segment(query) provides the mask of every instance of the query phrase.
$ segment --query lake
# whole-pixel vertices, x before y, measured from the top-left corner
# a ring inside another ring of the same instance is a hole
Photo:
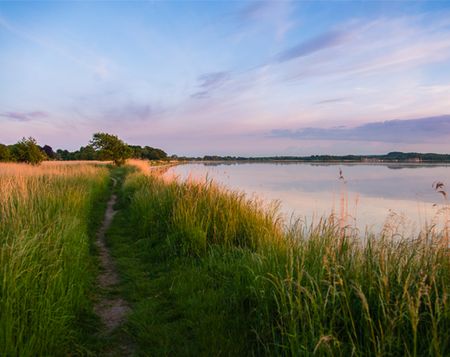
[[[441,224],[445,216],[441,211],[448,208],[448,204],[443,195],[436,192],[432,186],[433,182],[441,181],[450,186],[450,165],[441,164],[382,164],[276,163],[191,163],[172,167],[167,174],[178,176],[181,180],[190,177],[197,179],[209,179],[230,189],[245,192],[248,196],[261,198],[268,203],[275,200],[280,203],[280,212],[288,224],[298,218],[308,223],[315,222],[320,218],[334,213],[338,215],[345,211],[346,224],[356,227],[362,232],[368,229],[373,232],[380,231],[388,223],[403,233],[414,232],[435,221]]]

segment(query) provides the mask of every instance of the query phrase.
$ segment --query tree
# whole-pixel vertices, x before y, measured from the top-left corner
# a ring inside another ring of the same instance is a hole
[[[72,160],[72,153],[71,153],[67,150],[57,149],[56,154],[56,158],[59,160]]]
[[[130,157],[131,151],[127,144],[125,143],[115,135],[104,133],[95,133],[90,143],[90,144],[97,152],[100,160],[112,160],[116,166],[120,166],[125,163],[125,160]]]
[[[152,160],[159,160],[166,159],[167,155],[164,151],[160,149],[147,146],[143,147],[136,145],[129,145],[129,146],[131,150],[131,156],[134,158]]]
[[[44,145],[42,149],[42,151],[46,154],[49,159],[55,159],[56,157],[56,155],[51,146],[47,145]]]
[[[9,161],[12,159],[11,156],[10,151],[7,145],[0,144],[0,162],[3,161]]]
[[[167,158],[167,154],[162,150],[160,149],[147,146],[146,145],[143,149],[142,154],[142,158],[144,158],[150,160],[160,160],[165,159]]]
[[[131,150],[131,157],[139,159],[142,159],[143,157],[142,155],[143,151],[142,147],[138,145],[129,145],[129,147]]]
[[[92,146],[93,145],[88,145],[84,147],[83,148],[82,146],[77,154],[77,159],[82,160],[96,160],[98,156],[97,152],[95,150]]]
[[[36,140],[30,136],[28,139],[24,137],[23,139],[11,147],[12,156],[19,162],[24,162],[32,164],[37,165],[47,158],[40,148],[37,144]]]

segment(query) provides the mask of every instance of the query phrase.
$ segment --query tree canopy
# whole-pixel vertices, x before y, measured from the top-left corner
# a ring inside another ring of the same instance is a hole
[[[9,147],[10,154],[14,159],[14,161],[29,163],[35,165],[40,164],[43,160],[48,159],[46,155],[37,144],[36,140],[32,137],[26,138],[25,137],[17,143]]]
[[[91,141],[90,140],[90,145],[98,154],[99,160],[112,160],[116,166],[120,166],[124,164],[127,158],[131,157],[131,150],[127,144],[120,139],[115,135],[104,133],[95,133]]]
[[[129,145],[129,146],[132,151],[132,157],[135,158],[151,160],[158,160],[167,159],[167,153],[160,149],[147,146],[141,147],[142,146],[133,145]]]
[[[10,150],[8,146],[1,144],[0,145],[0,162],[5,161],[11,161],[12,158],[11,157]]]
[[[128,145],[118,138],[117,136],[105,133],[96,133],[88,145],[80,147],[79,150],[72,151],[60,149],[54,151],[52,147],[48,145],[39,146],[34,138],[29,137],[28,139],[24,138],[16,144],[10,145],[5,145],[0,143],[0,162],[25,162],[33,164],[37,164],[43,160],[113,160],[116,165],[121,165],[125,162],[126,158],[132,158],[152,160],[164,160],[169,156],[161,149],[148,146]]]
[[[44,145],[42,148],[42,150],[50,160],[51,158],[52,160],[56,158],[56,154],[53,150],[51,146],[47,145]]]

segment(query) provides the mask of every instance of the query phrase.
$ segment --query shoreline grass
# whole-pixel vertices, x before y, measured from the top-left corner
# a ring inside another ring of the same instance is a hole
[[[73,165],[57,164],[34,167],[18,164],[1,164],[0,169],[0,316],[0,356],[26,356],[76,354],[84,355],[89,353],[86,346],[89,342],[91,304],[89,294],[95,274],[91,252],[91,239],[99,222],[108,192],[109,170],[104,166],[78,163]]]
[[[250,201],[241,194],[222,189],[209,182],[166,182],[157,176],[134,172],[126,178],[121,195],[122,210],[111,231],[111,246],[125,280],[123,289],[132,305],[133,311],[127,328],[131,338],[135,339],[143,355],[321,355],[338,356],[343,355],[444,356],[450,354],[448,331],[450,327],[450,304],[449,299],[450,273],[449,250],[441,244],[440,233],[432,230],[419,237],[395,238],[368,234],[364,242],[351,236],[342,237],[340,227],[327,219],[312,227],[294,225],[286,232],[274,211],[263,210],[258,202]]]
[[[0,164],[0,354],[25,356],[44,355],[95,355],[107,344],[111,348],[129,338],[137,345],[137,355],[197,355],[364,356],[445,356],[450,354],[450,340],[447,335],[450,327],[450,268],[449,249],[445,244],[447,231],[439,231],[434,227],[414,237],[394,237],[394,230],[385,230],[379,235],[369,234],[362,240],[350,230],[343,230],[338,217],[331,217],[311,226],[296,223],[286,229],[275,207],[270,208],[237,192],[230,191],[210,182],[179,182],[162,178],[163,166],[143,172],[129,166],[110,171],[106,166],[78,163],[73,165],[56,164],[33,167],[17,164]],[[106,236],[123,281],[116,291],[131,304],[132,310],[127,325],[107,342],[95,335],[98,322],[92,314],[92,297],[95,274],[95,253],[92,243],[111,187],[109,176],[117,179],[118,212]]]

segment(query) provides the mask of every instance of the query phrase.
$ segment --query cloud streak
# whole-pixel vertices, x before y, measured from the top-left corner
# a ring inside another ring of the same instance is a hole
[[[152,122],[158,118],[163,113],[163,109],[147,104],[136,103],[134,102],[130,102],[119,106],[119,105],[111,107],[106,109],[102,112],[101,116],[104,120],[118,122],[122,121],[129,122],[137,121],[144,122]]]
[[[33,111],[31,112],[4,112],[0,113],[0,117],[3,117],[13,121],[23,122],[27,122],[39,119],[47,118],[49,116],[47,112],[39,111]]]
[[[297,58],[301,57],[305,57],[320,51],[342,45],[347,42],[351,39],[351,33],[341,30],[331,30],[333,31],[326,32],[302,42],[278,54],[276,58],[277,62],[285,62]]]
[[[351,128],[344,127],[322,128],[318,128],[310,127],[297,130],[289,130],[277,129],[272,131],[270,135],[273,137],[297,139],[298,140],[321,140],[344,141],[370,141],[392,143],[416,143],[448,140],[450,136],[450,115],[445,115],[441,116],[405,120],[395,120],[369,123]]]
[[[209,96],[211,92],[217,89],[223,85],[229,80],[231,76],[230,72],[224,71],[216,72],[207,73],[203,74],[198,77],[198,82],[199,82],[198,86],[200,90],[197,92],[191,95],[191,97],[196,98],[204,98]]]
[[[323,105],[337,103],[344,102],[348,100],[348,98],[342,97],[338,98],[332,98],[318,101],[314,104],[319,105]]]

